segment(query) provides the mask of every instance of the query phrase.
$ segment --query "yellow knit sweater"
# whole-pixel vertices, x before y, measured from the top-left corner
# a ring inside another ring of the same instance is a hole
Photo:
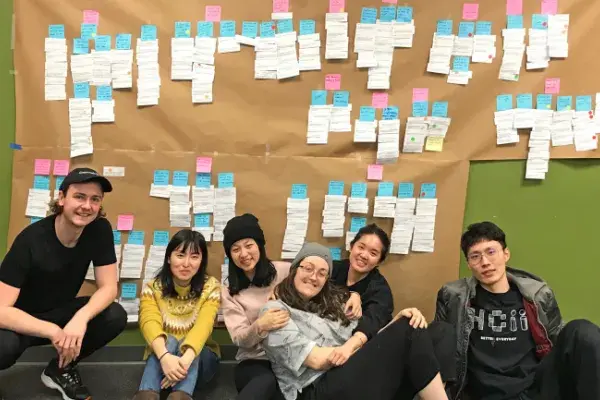
[[[162,296],[162,285],[158,279],[148,283],[143,289],[141,295],[139,315],[139,323],[141,331],[148,345],[144,354],[145,360],[152,351],[150,345],[157,337],[171,335],[179,340],[184,339],[180,349],[183,353],[189,346],[198,356],[205,345],[220,357],[220,349],[217,343],[211,337],[218,309],[220,305],[220,283],[213,277],[207,277],[201,295],[195,298],[190,297],[190,287],[174,286],[178,295],[176,298]]]

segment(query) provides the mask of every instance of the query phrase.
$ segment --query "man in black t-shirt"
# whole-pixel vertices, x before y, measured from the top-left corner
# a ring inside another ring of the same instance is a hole
[[[117,264],[111,225],[103,216],[102,204],[104,193],[113,191],[110,182],[90,168],[79,168],[71,171],[60,186],[57,200],[51,203],[52,215],[30,225],[18,234],[0,266],[0,369],[10,368],[28,347],[52,344],[57,352],[57,357],[49,362],[41,377],[42,381],[47,387],[58,390],[65,399],[91,399],[91,395],[83,384],[76,368],[77,363],[108,343],[124,330],[127,320],[126,312],[115,300],[118,290]],[[91,297],[76,297],[83,283],[90,263],[93,263],[97,290]]]

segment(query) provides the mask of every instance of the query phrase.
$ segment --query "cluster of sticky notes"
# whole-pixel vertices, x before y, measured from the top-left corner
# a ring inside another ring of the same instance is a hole
[[[334,107],[349,107],[349,92],[341,90],[334,90],[332,102]],[[327,105],[328,99],[328,90],[312,90],[311,95],[311,105],[316,106],[323,106]],[[328,84],[333,86],[333,83]]]
[[[47,159],[35,159],[34,164],[34,189],[50,189],[50,176],[51,174],[56,177],[56,188],[60,187],[64,178],[69,172],[69,160],[55,160]]]
[[[429,92],[428,88],[413,88],[412,99],[412,117],[427,117],[429,110],[429,100],[428,98]]]
[[[399,7],[395,5],[382,5],[379,10],[379,19],[378,16],[378,9],[374,7],[362,7],[361,13],[360,24],[376,24],[378,20],[381,22],[391,22],[395,21],[407,23],[411,22],[413,18],[413,8],[408,6],[403,6]],[[390,4],[397,4],[389,0],[383,2]]]
[[[361,106],[359,110],[359,121],[374,122],[377,118],[377,114],[379,107],[371,106]],[[385,106],[387,107],[383,107],[381,113],[381,120],[394,120],[399,119],[399,106]]]
[[[556,111],[565,111],[572,110],[591,113],[593,109],[592,99],[592,95],[583,95],[575,96],[575,105],[573,105],[573,96],[564,96],[558,95],[556,102]],[[539,110],[552,110],[553,96],[550,92],[536,95],[536,104],[535,108]],[[513,95],[509,94],[502,94],[497,96],[496,103],[496,107],[497,111],[506,111],[514,108],[513,103]],[[516,97],[516,109],[534,109],[533,94],[518,94]]]

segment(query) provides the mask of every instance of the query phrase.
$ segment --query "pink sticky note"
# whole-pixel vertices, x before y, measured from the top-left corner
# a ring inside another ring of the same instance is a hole
[[[118,215],[117,226],[117,230],[122,231],[130,231],[133,229],[134,217],[132,214],[120,214],[122,215]]]
[[[372,96],[372,107],[379,109],[381,109],[387,107],[388,103],[388,93],[382,92],[374,92]]]
[[[506,14],[509,15],[522,15],[523,13],[523,0],[507,0],[506,5]]]
[[[558,10],[558,5],[557,0],[541,0],[541,14],[548,15],[553,15],[557,14]]]
[[[547,78],[545,81],[545,94],[558,94],[560,90],[560,78]]]
[[[382,0],[383,3],[393,4],[397,4],[398,0]]]
[[[221,19],[221,6],[206,6],[205,9],[205,20],[208,21],[215,22],[219,22]]]
[[[473,21],[478,19],[478,14],[479,4],[475,3],[465,3],[463,6],[463,13],[462,18],[465,20]]]
[[[68,175],[69,169],[69,160],[55,160],[54,162],[53,175],[56,176],[64,176]]]
[[[333,13],[344,12],[345,6],[345,0],[330,0],[329,3],[329,13]]]
[[[289,12],[289,0],[273,0],[273,12],[276,13],[285,13]]]
[[[373,164],[372,164],[368,166],[367,177],[368,180],[376,180],[381,181],[383,178],[383,165]]]
[[[50,175],[51,164],[51,160],[49,159],[37,159],[35,160],[34,169],[34,174],[37,175]]]
[[[340,90],[341,88],[341,74],[327,74],[325,78],[325,89],[328,90]]]
[[[413,88],[412,97],[412,102],[424,101],[428,101],[428,95],[429,89],[427,88]]]
[[[83,23],[95,24],[99,24],[99,12],[95,10],[84,10],[83,13]]]
[[[212,158],[208,157],[197,157],[196,164],[196,172],[199,173],[209,173],[211,172],[212,164]]]

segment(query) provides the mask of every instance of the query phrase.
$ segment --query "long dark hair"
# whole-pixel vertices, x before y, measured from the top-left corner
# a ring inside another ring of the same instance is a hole
[[[276,277],[277,272],[271,261],[267,256],[265,246],[257,243],[259,250],[260,256],[255,268],[255,273],[253,279],[251,280],[244,274],[243,270],[236,265],[232,258],[229,258],[228,273],[228,289],[231,296],[233,296],[252,285],[258,287],[268,287]]]
[[[350,245],[351,249],[358,241],[363,236],[372,234],[377,236],[382,244],[382,248],[379,259],[378,263],[382,263],[386,258],[389,252],[390,245],[390,241],[389,237],[386,232],[375,223],[370,224],[362,227],[357,233],[352,241],[351,241]]]
[[[166,249],[163,265],[156,275],[162,287],[162,294],[166,297],[177,297],[177,293],[175,287],[170,265],[170,256],[176,250],[180,249],[181,253],[189,250],[193,253],[202,254],[200,266],[196,274],[192,277],[190,295],[193,299],[201,295],[206,278],[206,269],[208,262],[208,256],[207,245],[204,236],[199,232],[188,229],[183,229],[176,233],[169,242]]]
[[[334,321],[340,321],[343,326],[348,326],[351,322],[344,312],[344,306],[350,296],[349,291],[344,287],[334,285],[328,277],[320,292],[314,297],[308,301],[302,298],[298,292],[294,284],[294,279],[297,273],[298,267],[290,269],[290,274],[281,282],[276,286],[274,294],[276,298],[282,301],[291,307],[297,309],[315,314],[322,318]]]

